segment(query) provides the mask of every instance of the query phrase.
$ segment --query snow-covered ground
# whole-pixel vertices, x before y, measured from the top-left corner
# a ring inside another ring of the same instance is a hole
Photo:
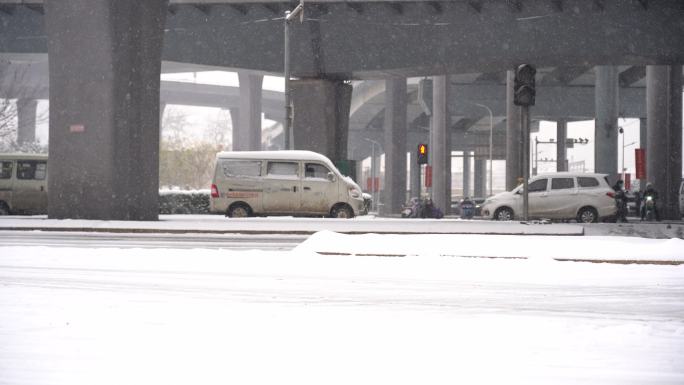
[[[345,235],[321,231],[290,252],[156,249],[0,247],[0,384],[418,384],[684,384],[684,265],[617,264],[556,261],[558,255],[625,255],[646,260],[667,255],[670,260],[684,261],[684,241],[610,237],[549,237],[486,235]],[[528,259],[463,258],[454,256],[520,256]],[[387,250],[399,256],[371,256]],[[336,256],[317,253],[336,251]]]

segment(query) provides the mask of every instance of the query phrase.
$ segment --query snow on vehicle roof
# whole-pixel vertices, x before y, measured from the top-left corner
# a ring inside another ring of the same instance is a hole
[[[599,177],[604,177],[608,175],[606,174],[600,173],[578,172],[569,171],[565,171],[563,172],[554,172],[538,174],[538,175],[531,177],[532,178],[562,176],[578,176]]]
[[[0,158],[7,159],[47,159],[49,154],[28,153],[0,153]]]
[[[330,159],[323,155],[312,151],[298,150],[283,150],[279,151],[226,151],[217,153],[217,158],[222,159],[264,159],[287,160],[315,160],[323,162],[332,166]]]

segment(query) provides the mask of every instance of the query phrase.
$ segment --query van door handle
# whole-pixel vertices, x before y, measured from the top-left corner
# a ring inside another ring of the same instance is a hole
[[[311,188],[309,187],[303,187],[304,190],[311,190]]]
[[[295,186],[293,186],[293,192],[297,192],[297,187]]]
[[[41,192],[44,191],[44,185],[43,187],[41,184],[40,189]]]

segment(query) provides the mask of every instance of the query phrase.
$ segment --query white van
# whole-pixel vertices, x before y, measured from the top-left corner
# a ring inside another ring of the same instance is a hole
[[[221,152],[217,154],[215,171],[211,188],[210,213],[223,213],[230,217],[242,217],[260,215],[301,215],[305,216],[320,215],[342,218],[350,218],[363,212],[364,204],[361,188],[350,178],[342,175],[327,157],[311,151],[245,151],[241,152]]]
[[[25,213],[26,214],[43,214],[47,212],[47,164],[48,156],[44,154],[0,154],[0,215]]]
[[[529,218],[568,219],[575,219],[579,222],[596,222],[600,219],[613,217],[617,210],[614,198],[614,191],[609,185],[605,174],[560,172],[535,176],[528,183]],[[521,184],[510,192],[505,192],[492,196],[485,201],[481,209],[483,216],[498,220],[509,220],[522,217],[523,195],[523,189]]]

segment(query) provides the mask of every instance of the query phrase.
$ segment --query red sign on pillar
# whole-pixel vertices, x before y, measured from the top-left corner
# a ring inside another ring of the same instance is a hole
[[[629,173],[625,173],[624,180],[624,186],[626,190],[631,190],[631,174]]]
[[[367,190],[370,191],[375,192],[379,191],[379,177],[371,178],[369,177],[368,176],[366,186],[367,184]]]
[[[646,156],[645,149],[641,148],[637,148],[635,151],[635,162],[636,172],[635,179],[646,179]]]
[[[425,172],[425,187],[432,187],[432,169],[431,165],[426,165]]]

